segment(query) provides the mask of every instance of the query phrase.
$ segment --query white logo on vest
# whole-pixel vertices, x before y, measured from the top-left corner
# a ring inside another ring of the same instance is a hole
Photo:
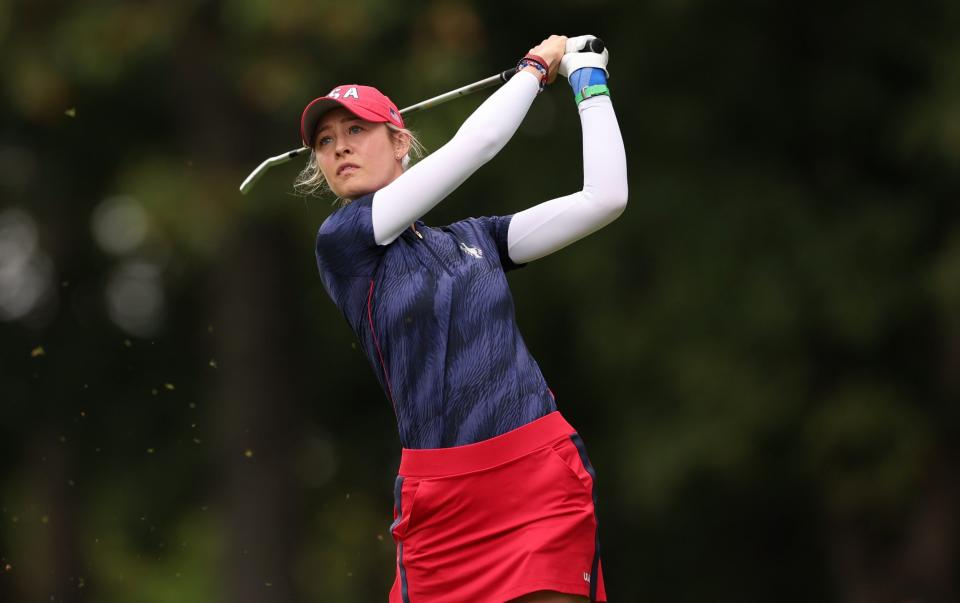
[[[460,249],[466,253],[476,258],[482,258],[483,253],[481,249],[473,247],[468,246],[462,242],[460,244]]]

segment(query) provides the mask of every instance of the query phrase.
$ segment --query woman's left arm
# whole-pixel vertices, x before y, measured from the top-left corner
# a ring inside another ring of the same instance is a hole
[[[584,186],[580,192],[544,202],[514,215],[511,220],[507,236],[509,256],[515,262],[520,264],[546,256],[592,233],[613,221],[624,211],[627,201],[627,181],[625,151],[617,120],[609,96],[595,96],[582,101],[578,106],[583,134]]]

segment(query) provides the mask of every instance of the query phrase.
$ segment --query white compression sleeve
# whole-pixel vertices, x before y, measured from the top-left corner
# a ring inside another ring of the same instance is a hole
[[[372,220],[375,239],[378,244],[385,245],[396,239],[402,232],[446,197],[480,167],[494,157],[506,144],[516,131],[538,93],[540,80],[532,74],[524,71],[517,74],[477,108],[448,143],[410,168],[392,182],[375,193],[372,203]]]
[[[624,146],[610,97],[597,96],[583,101],[579,106],[583,137],[584,185],[580,192],[544,202],[514,215],[508,230],[508,247],[510,258],[517,263],[529,262],[554,252],[592,233],[613,221],[624,211],[627,201],[627,178]]]

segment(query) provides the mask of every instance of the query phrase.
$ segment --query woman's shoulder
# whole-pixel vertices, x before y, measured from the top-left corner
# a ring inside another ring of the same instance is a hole
[[[454,233],[470,233],[476,236],[489,237],[496,239],[504,233],[508,227],[512,215],[505,216],[492,216],[470,217],[450,224],[444,227]]]
[[[371,213],[373,193],[351,200],[345,200],[328,216],[324,219],[318,231],[318,236],[331,233],[346,227],[362,227],[372,223]]]
[[[338,209],[325,219],[317,232],[315,251],[318,263],[322,269],[345,275],[367,275],[372,273],[385,248],[376,244],[369,208],[369,198],[361,197]]]
[[[479,217],[469,217],[451,223],[441,228],[458,229],[489,229],[491,225],[499,222],[505,220],[509,221],[512,216],[481,216]]]

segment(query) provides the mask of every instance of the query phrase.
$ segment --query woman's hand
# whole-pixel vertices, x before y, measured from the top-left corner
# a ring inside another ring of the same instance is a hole
[[[546,61],[548,70],[547,83],[551,83],[556,79],[561,60],[566,52],[567,36],[551,35],[536,46],[531,48],[529,52],[542,58]]]

